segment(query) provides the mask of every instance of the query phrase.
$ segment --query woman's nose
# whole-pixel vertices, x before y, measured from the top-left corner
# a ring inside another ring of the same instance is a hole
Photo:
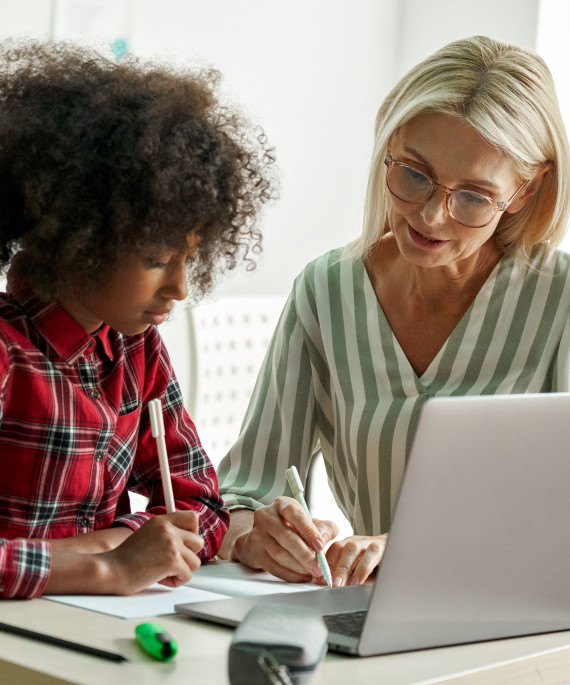
[[[447,205],[446,204],[447,197],[444,191],[437,189],[436,188],[431,197],[426,200],[422,208],[421,213],[422,218],[427,225],[435,225],[445,223],[448,217]]]

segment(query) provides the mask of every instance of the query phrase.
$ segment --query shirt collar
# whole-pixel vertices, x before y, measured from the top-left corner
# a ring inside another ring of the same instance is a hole
[[[98,331],[95,335],[99,343],[100,348],[105,355],[110,361],[114,361],[114,353],[111,333],[112,329],[105,323]]]
[[[43,302],[33,291],[27,283],[18,278],[11,279],[9,275],[7,287],[7,292],[12,296],[34,326],[42,336],[64,361],[70,365],[74,364],[78,358],[94,349],[96,342],[100,341],[100,348],[108,358],[112,361],[114,357],[113,346],[111,340],[110,327],[105,324],[93,335],[87,333],[79,323],[57,302]]]

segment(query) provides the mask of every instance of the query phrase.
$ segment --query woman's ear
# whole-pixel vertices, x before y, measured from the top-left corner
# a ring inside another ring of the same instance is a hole
[[[552,168],[552,162],[546,162],[535,177],[526,184],[519,194],[512,201],[506,210],[506,212],[513,214],[521,210],[535,193],[539,190],[544,180],[546,174],[549,173]]]

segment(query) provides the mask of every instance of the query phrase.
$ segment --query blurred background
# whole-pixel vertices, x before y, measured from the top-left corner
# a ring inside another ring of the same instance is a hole
[[[566,48],[570,6],[565,0],[335,0],[101,0],[0,0],[0,39],[29,37],[72,40],[93,45],[117,60],[127,52],[159,61],[221,70],[223,97],[241,106],[253,122],[262,126],[275,149],[280,180],[279,199],[266,209],[263,219],[264,249],[256,271],[231,271],[206,303],[192,310],[181,307],[172,321],[161,326],[185,395],[185,400],[212,461],[217,464],[235,438],[267,343],[293,280],[306,263],[327,250],[345,244],[358,234],[372,142],[373,123],[378,106],[396,80],[411,66],[449,41],[479,33],[537,50],[545,58],[554,75],[563,112],[570,127],[570,81]],[[314,475],[312,514],[339,518],[327,493],[321,464]]]

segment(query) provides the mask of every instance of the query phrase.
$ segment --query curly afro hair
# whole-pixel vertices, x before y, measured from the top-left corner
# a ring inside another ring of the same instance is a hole
[[[94,290],[119,257],[150,245],[171,248],[183,247],[190,232],[200,237],[197,252],[189,267],[188,277],[192,296],[201,296],[210,290],[218,274],[244,260],[249,269],[255,267],[255,254],[261,250],[261,235],[257,227],[261,206],[274,195],[273,154],[261,129],[254,129],[240,113],[220,103],[215,94],[220,75],[215,71],[188,72],[127,57],[115,62],[77,44],[34,42],[0,44],[0,268],[6,269],[15,253],[37,295],[50,300],[69,287]]]

